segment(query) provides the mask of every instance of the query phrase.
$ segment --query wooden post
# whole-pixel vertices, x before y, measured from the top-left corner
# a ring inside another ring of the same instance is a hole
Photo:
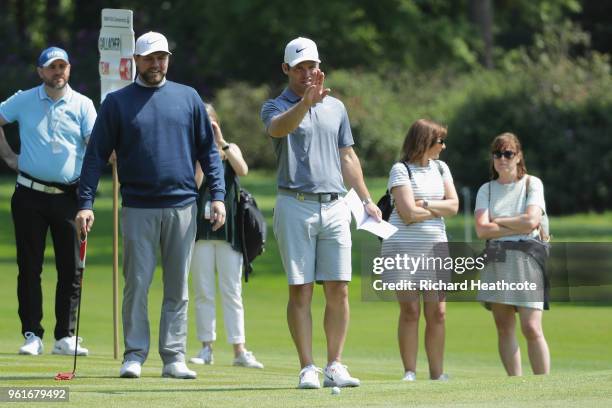
[[[118,330],[119,320],[119,273],[118,275],[119,266],[118,262],[119,256],[119,225],[118,202],[119,185],[116,160],[112,163],[113,183],[113,273],[113,329],[114,351],[114,359],[117,360],[119,352],[119,334]]]

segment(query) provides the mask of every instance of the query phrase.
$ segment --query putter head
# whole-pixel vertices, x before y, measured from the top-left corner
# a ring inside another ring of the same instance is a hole
[[[73,372],[62,372],[60,373],[59,373],[55,376],[55,380],[70,380],[74,378],[75,377],[75,373]]]

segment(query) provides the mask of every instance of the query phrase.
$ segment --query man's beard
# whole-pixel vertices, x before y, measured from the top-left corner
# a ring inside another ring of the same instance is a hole
[[[157,85],[161,83],[164,79],[165,78],[165,74],[161,72],[151,73],[144,71],[146,72],[139,72],[139,75],[143,81],[144,82],[149,85]],[[156,79],[156,75],[160,74],[160,79],[158,80]]]
[[[44,81],[45,84],[48,88],[60,90],[64,88],[68,83],[67,79],[62,82],[56,84],[55,79],[47,80],[46,78]]]

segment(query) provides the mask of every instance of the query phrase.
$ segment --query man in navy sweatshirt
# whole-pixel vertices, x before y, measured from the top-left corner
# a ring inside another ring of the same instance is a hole
[[[212,195],[211,218],[214,231],[225,223],[224,195],[225,191],[222,163],[215,145],[211,123],[198,93],[192,88],[165,79],[170,54],[167,40],[162,34],[150,32],[138,37],[135,49],[135,58],[138,75],[135,83],[107,95],[100,109],[84,159],[79,187],[79,211],[76,218],[77,227],[81,234],[89,233],[94,222],[93,203],[101,172],[114,149],[116,155],[122,200],[121,218],[123,245],[123,265],[125,282],[122,313],[125,351],[120,377],[138,378],[149,351],[150,339],[147,305],[148,290],[151,284],[156,264],[156,248],[160,245],[162,261],[164,290],[159,335],[159,352],[164,365],[161,376],[177,378],[196,378],[196,373],[185,366],[188,292],[188,274],[196,228],[196,203],[195,161],[200,162]]]

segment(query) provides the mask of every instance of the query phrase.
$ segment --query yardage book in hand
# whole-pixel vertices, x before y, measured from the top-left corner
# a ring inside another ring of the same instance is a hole
[[[365,211],[365,208],[355,190],[352,188],[344,198],[344,199],[350,210],[355,220],[357,229],[362,229],[372,233],[384,239],[387,239],[395,233],[398,229],[398,228],[383,220],[379,222],[377,221]]]

